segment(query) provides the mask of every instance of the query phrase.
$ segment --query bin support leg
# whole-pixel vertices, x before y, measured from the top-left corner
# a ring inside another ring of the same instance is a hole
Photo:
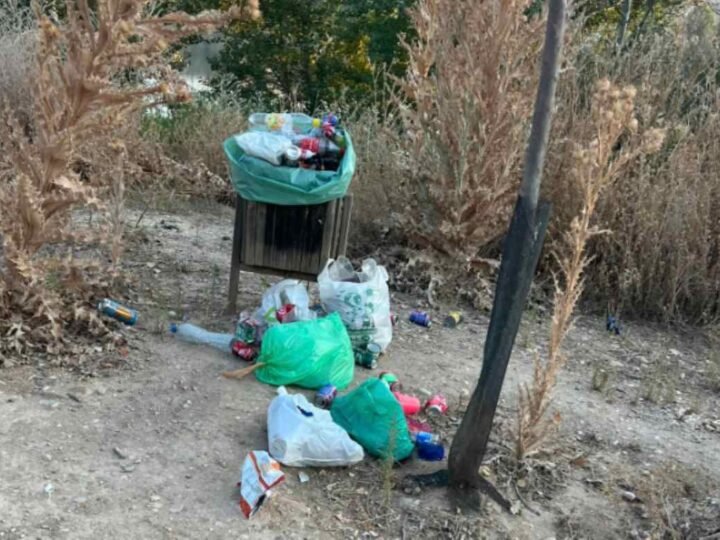
[[[242,202],[239,196],[237,196],[233,239],[232,254],[229,284],[228,301],[226,309],[226,314],[234,314],[236,310],[239,280],[240,263],[240,259],[242,248],[242,223],[243,219]]]

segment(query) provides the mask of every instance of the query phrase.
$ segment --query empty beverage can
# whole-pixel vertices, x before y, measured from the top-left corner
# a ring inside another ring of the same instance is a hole
[[[426,327],[430,327],[432,323],[431,324],[431,319],[429,314],[425,312],[417,310],[415,310],[410,313],[409,321],[413,323],[422,326]]]
[[[331,384],[326,384],[319,388],[316,393],[315,398],[315,404],[319,407],[328,409],[330,407],[337,394],[337,390],[335,386]]]
[[[378,359],[383,349],[376,343],[370,343],[363,349],[355,350],[354,355],[356,364],[369,369],[373,369],[377,367]]]
[[[444,326],[448,328],[454,328],[463,321],[463,314],[459,311],[450,311],[444,320]]]
[[[235,339],[232,343],[231,348],[232,353],[236,356],[244,360],[249,362],[254,360],[257,356],[258,352],[256,348],[251,345],[240,340]]]
[[[438,394],[429,398],[424,407],[426,411],[430,413],[445,414],[447,411],[448,407],[446,398],[443,396]]]
[[[98,311],[119,321],[131,326],[137,322],[138,316],[138,312],[135,310],[122,305],[118,302],[109,299],[105,299],[97,304]]]

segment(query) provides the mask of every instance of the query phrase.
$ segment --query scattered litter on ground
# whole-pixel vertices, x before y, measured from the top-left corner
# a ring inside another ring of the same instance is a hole
[[[189,343],[205,345],[211,346],[223,352],[231,352],[231,348],[233,336],[230,334],[211,332],[193,324],[189,323],[175,324],[170,324],[170,331],[176,338]]]
[[[409,317],[409,321],[417,325],[425,327],[430,328],[432,324],[431,318],[429,314],[423,311],[415,310],[410,313]]]
[[[139,315],[137,311],[131,308],[127,307],[116,301],[108,299],[104,299],[97,304],[98,311],[127,325],[132,326],[136,324]]]
[[[396,461],[401,461],[409,457],[413,450],[414,446],[410,438],[404,414],[401,406],[386,384],[377,378],[367,380],[355,389],[344,395],[336,398],[331,408],[332,419],[347,431],[370,454],[377,457],[386,457],[391,454]]]
[[[272,490],[284,481],[284,474],[281,470],[278,462],[270,457],[266,451],[252,451],[246,456],[241,469],[239,485],[240,489],[240,498],[239,505],[244,516],[249,519],[254,515],[272,494]]]
[[[268,409],[268,446],[270,454],[283,465],[301,467],[306,466],[323,467],[352,465],[362,460],[364,456],[362,447],[351,439],[343,428],[334,422],[329,411],[314,406],[301,394],[289,394],[282,385],[278,390],[278,395],[272,400]]]
[[[361,271],[356,271],[350,261],[343,256],[335,260],[330,259],[318,277],[318,285],[321,302],[328,313],[338,312],[348,330],[353,347],[356,352],[370,351],[371,358],[361,357],[366,364],[372,364],[373,357],[376,362],[380,352],[385,351],[392,341],[392,323],[390,313],[390,296],[387,283],[388,275],[384,266],[378,265],[374,259],[367,259],[362,262]]]

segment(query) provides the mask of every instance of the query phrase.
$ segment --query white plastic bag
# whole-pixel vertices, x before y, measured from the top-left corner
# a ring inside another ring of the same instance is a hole
[[[376,343],[384,351],[389,345],[392,339],[392,324],[390,310],[390,296],[387,283],[388,277],[387,270],[373,259],[363,260],[361,272],[356,272],[347,258],[341,257],[336,261],[330,259],[318,277],[320,298],[327,313],[338,312],[348,330],[354,348],[364,348],[369,343]]]
[[[255,319],[262,321],[270,322],[274,322],[274,312],[282,307],[286,304],[292,304],[295,306],[293,310],[293,320],[298,321],[313,320],[317,317],[316,313],[309,309],[309,296],[306,288],[300,281],[293,279],[286,279],[277,283],[264,292],[261,306],[255,314]]]
[[[271,489],[280,484],[284,479],[284,474],[280,469],[278,462],[271,458],[266,451],[252,451],[246,457],[243,463],[239,485],[241,494],[239,504],[244,516],[248,519],[254,515],[267,498],[271,496]]]
[[[281,165],[283,157],[288,149],[293,146],[292,141],[287,137],[281,134],[265,132],[247,132],[234,137],[237,144],[245,153],[251,156],[263,159],[275,165]]]
[[[273,399],[268,410],[268,446],[270,454],[284,465],[291,466],[316,466],[320,467],[352,465],[362,460],[364,456],[363,448],[351,439],[345,430],[333,421],[330,412],[314,406],[302,394],[288,394],[285,388],[281,386],[278,390],[278,396]]]

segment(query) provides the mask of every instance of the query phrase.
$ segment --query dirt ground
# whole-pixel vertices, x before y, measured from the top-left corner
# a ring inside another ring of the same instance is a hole
[[[306,469],[311,481],[300,484],[297,469],[285,467],[286,481],[252,520],[244,520],[237,505],[236,483],[241,462],[249,450],[267,448],[265,415],[275,390],[250,377],[240,381],[223,379],[220,372],[240,365],[231,355],[174,341],[167,333],[167,322],[188,315],[191,321],[230,332],[234,321],[223,313],[231,247],[233,210],[209,203],[199,208],[185,208],[172,213],[131,211],[127,270],[137,279],[128,295],[142,314],[138,327],[122,329],[128,341],[127,355],[99,350],[77,370],[59,369],[40,364],[0,370],[0,538],[219,538],[650,538],[720,538],[720,377],[718,357],[701,334],[627,322],[620,336],[606,334],[602,319],[583,315],[568,338],[568,366],[561,375],[554,405],[562,420],[545,453],[533,456],[518,469],[512,459],[514,414],[518,384],[530,377],[533,355],[543,352],[549,317],[537,308],[526,314],[509,369],[484,472],[511,501],[525,500],[517,515],[506,514],[490,501],[474,512],[450,502],[444,489],[402,489],[405,474],[434,470],[440,465],[414,460],[394,468],[370,458],[352,469]],[[425,307],[422,299],[394,293],[393,308],[401,317],[391,346],[380,367],[396,372],[407,390],[420,396],[440,391],[450,398],[451,412],[433,425],[448,445],[479,373],[487,314],[470,314],[458,329],[416,327],[403,319],[414,306]],[[273,278],[242,274],[239,305],[254,309]],[[378,373],[358,368],[354,384]],[[443,310],[430,310],[439,319]]]

